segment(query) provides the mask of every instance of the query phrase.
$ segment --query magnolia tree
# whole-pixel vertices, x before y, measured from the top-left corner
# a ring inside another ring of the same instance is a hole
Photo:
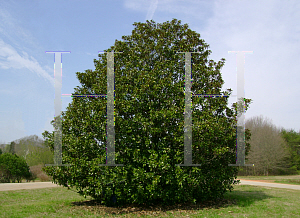
[[[206,98],[194,96],[192,107],[192,158],[193,164],[201,164],[201,166],[177,166],[184,163],[184,126],[185,92],[185,77],[185,54],[175,52],[198,52],[192,54],[192,94],[231,94],[231,89],[221,93],[223,82],[220,71],[226,60],[222,59],[218,63],[207,59],[210,53],[209,46],[201,39],[199,34],[189,29],[187,24],[181,25],[181,21],[174,20],[157,25],[153,20],[142,23],[133,23],[136,27],[130,36],[122,36],[123,41],[118,41],[105,52],[124,52],[114,53],[115,95],[114,109],[115,125],[115,162],[124,166],[98,166],[106,162],[106,144],[107,99],[103,97],[74,97],[61,117],[62,133],[62,163],[70,166],[48,166],[43,169],[53,178],[55,183],[76,188],[79,194],[89,196],[108,205],[115,203],[121,205],[130,203],[141,204],[150,204],[157,203],[172,204],[180,202],[197,202],[220,199],[227,190],[232,190],[238,171],[237,167],[227,166],[236,162],[236,104],[233,104],[231,109],[227,107],[228,98]],[[74,95],[93,94],[103,95],[107,94],[107,53],[99,54],[99,60],[94,60],[95,70],[88,70],[84,73],[77,72],[77,76],[82,86],[75,88]],[[49,147],[54,151],[54,132],[45,131],[43,135]],[[245,99],[246,111],[250,103],[251,99]],[[250,133],[246,131],[246,140],[249,140]],[[249,143],[246,143],[246,155],[249,150]],[[52,120],[53,125],[59,125]]]

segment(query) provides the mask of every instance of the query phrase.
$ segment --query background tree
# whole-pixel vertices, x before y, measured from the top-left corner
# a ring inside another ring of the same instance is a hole
[[[118,204],[131,203],[142,204],[160,203],[169,204],[221,199],[227,190],[231,190],[239,168],[227,166],[231,163],[235,163],[236,153],[236,108],[227,108],[227,98],[208,98],[194,97],[192,110],[193,122],[193,148],[194,156],[193,163],[202,164],[201,167],[180,167],[175,164],[183,164],[184,156],[184,110],[185,100],[184,96],[185,56],[175,52],[200,52],[192,55],[192,69],[193,79],[192,94],[231,94],[231,90],[221,93],[221,88],[224,82],[221,77],[220,70],[224,64],[225,58],[217,63],[207,59],[210,53],[209,46],[201,39],[199,34],[189,29],[187,24],[180,25],[181,21],[174,20],[156,25],[154,21],[143,23],[133,23],[136,27],[130,36],[122,36],[123,41],[116,41],[114,46],[105,51],[119,51],[124,53],[115,53],[115,145],[116,163],[125,165],[121,167],[101,167],[97,164],[104,164],[106,157],[105,149],[106,137],[106,98],[73,98],[71,104],[67,107],[67,111],[62,113],[61,120],[52,121],[52,126],[62,122],[63,163],[72,166],[46,167],[45,171],[52,176],[55,183],[76,187],[79,194],[92,197],[108,205],[112,202],[110,197],[115,196]],[[96,70],[88,70],[84,73],[76,72],[77,76],[82,86],[75,88],[74,94],[107,94],[107,54],[100,55],[100,60],[94,60]],[[45,132],[43,134],[46,144],[54,151],[54,133]],[[251,100],[245,99],[247,109]]]
[[[48,164],[52,164],[53,162],[53,154],[49,148],[45,147],[40,147],[30,146],[29,152],[27,153],[26,160],[29,166],[35,166],[41,164],[43,165]]]
[[[9,148],[8,152],[12,154],[15,154],[15,147],[16,143],[14,141],[9,144],[9,147],[8,150]]]
[[[8,153],[9,149],[9,144],[1,144],[1,146],[3,153]]]
[[[251,149],[249,153],[248,158],[249,163],[253,163],[255,166],[251,169],[247,167],[243,167],[244,170],[238,175],[245,175],[246,168],[249,169],[246,174],[267,175],[271,174],[273,175],[285,173],[291,173],[290,167],[292,166],[290,153],[288,150],[287,144],[280,134],[280,130],[268,119],[262,116],[258,117],[253,117],[245,121],[245,127],[251,131],[251,138],[249,142],[251,145]]]
[[[15,140],[9,144],[7,148],[6,147],[7,152],[16,154],[20,157],[24,158],[29,166],[35,166],[40,164],[44,165],[45,164],[49,164],[53,163],[53,155],[50,149],[44,144],[44,140],[35,135],[30,135],[32,136],[28,136]]]
[[[300,174],[300,132],[297,133],[293,130],[286,130],[282,128],[281,133],[282,136],[285,140],[288,146],[290,154],[291,154],[291,159],[292,165],[291,169],[298,171],[298,174]]]
[[[48,147],[44,145],[44,140],[40,139],[37,135],[31,135],[15,140],[11,143],[7,145],[2,143],[4,149],[7,154],[9,151],[14,152],[19,157],[24,159],[29,167],[30,168],[31,176],[30,178],[27,178],[27,181],[34,180],[37,178],[41,181],[50,181],[51,179],[42,170],[45,164],[53,164],[53,155],[51,151]],[[4,171],[2,170],[3,175]]]
[[[13,182],[17,181],[21,183],[22,179],[30,179],[31,175],[30,170],[29,172],[29,167],[26,162],[23,158],[19,157],[15,154],[7,153],[3,153],[5,154],[0,155],[0,177],[1,175],[0,181],[3,182]]]
[[[20,156],[24,158],[29,166],[36,166],[40,164],[44,165],[45,164],[49,164],[53,163],[53,155],[50,149],[44,144],[44,140],[35,135],[30,136],[26,137],[16,140],[16,153]]]

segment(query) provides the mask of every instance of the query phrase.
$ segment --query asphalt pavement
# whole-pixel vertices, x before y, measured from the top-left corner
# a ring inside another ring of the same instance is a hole
[[[62,187],[62,186],[57,185],[51,182],[30,182],[28,183],[0,183],[0,191],[20,190],[27,189],[34,189],[45,188]]]
[[[296,190],[300,190],[300,185],[294,185],[286,184],[276,183],[260,182],[256,181],[244,180],[240,179],[240,184],[238,185],[248,185],[261,186],[277,188],[292,189]]]

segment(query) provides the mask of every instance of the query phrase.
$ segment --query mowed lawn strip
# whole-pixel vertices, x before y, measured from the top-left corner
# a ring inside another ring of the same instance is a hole
[[[241,185],[235,185],[234,191],[225,194],[226,200],[217,204],[209,201],[205,204],[191,205],[178,205],[171,207],[162,206],[150,207],[138,207],[133,205],[125,207],[106,207],[93,202],[90,197],[85,198],[80,196],[75,192],[62,187],[31,190],[5,191],[0,192],[0,217],[188,217],[226,217],[300,217],[300,191],[294,190],[264,187]]]

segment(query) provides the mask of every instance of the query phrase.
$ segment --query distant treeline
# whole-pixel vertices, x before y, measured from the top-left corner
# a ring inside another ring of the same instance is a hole
[[[39,137],[35,135],[31,135],[31,136],[21,138],[11,142],[12,143],[6,144],[0,144],[0,147],[3,153],[10,153],[15,154],[25,159],[27,164],[30,166],[35,166],[41,164],[49,164],[53,163],[53,155],[50,149],[45,145],[44,140],[40,139]]]
[[[286,130],[283,128],[278,128],[270,122],[271,121],[260,116],[261,117],[254,117],[246,121],[245,128],[251,131],[250,147],[250,151],[247,157],[246,164],[254,164],[254,166],[240,167],[239,176],[253,175],[287,175],[300,174],[300,132],[296,132],[293,130]]]

